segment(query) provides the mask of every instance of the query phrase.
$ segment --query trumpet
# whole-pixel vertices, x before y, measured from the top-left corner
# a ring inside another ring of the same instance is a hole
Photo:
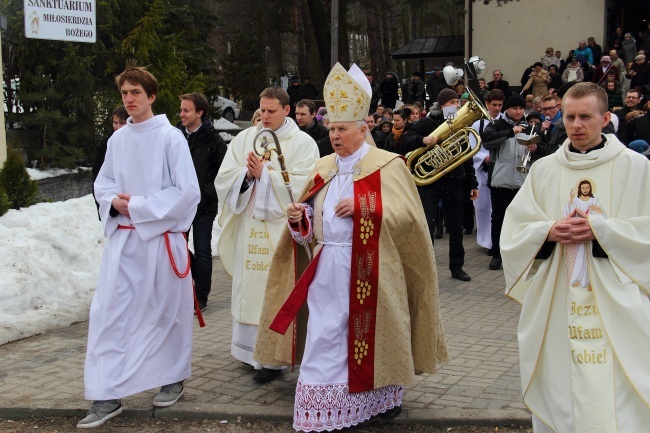
[[[523,153],[520,163],[516,168],[518,172],[523,173],[528,173],[530,169],[531,161],[531,152],[527,149]],[[521,145],[525,146],[531,144],[535,144],[540,143],[541,137],[535,133],[533,126],[533,131],[530,136],[525,136],[517,137],[517,142]]]

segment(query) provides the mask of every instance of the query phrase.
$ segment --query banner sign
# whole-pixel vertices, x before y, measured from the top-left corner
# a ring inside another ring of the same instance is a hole
[[[24,0],[25,38],[94,43],[96,42],[96,0]]]

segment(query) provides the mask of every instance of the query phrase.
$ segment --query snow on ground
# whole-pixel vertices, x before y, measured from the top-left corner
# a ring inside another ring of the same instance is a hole
[[[221,132],[219,133],[222,139],[227,143],[231,142],[231,141],[236,137],[226,132]]]
[[[0,218],[0,345],[19,339],[39,334],[80,321],[87,320],[90,305],[96,287],[102,253],[106,242],[92,195],[56,203],[42,203],[19,210],[11,210]],[[212,240],[213,255],[217,255],[216,247],[220,230],[215,220]]]
[[[91,168],[81,167],[73,169],[51,169],[43,171],[36,169],[30,168],[26,168],[29,175],[32,180],[39,180],[47,178],[76,173],[79,171],[91,170]]]
[[[215,129],[220,130],[241,130],[242,128],[235,124],[231,122],[230,122],[224,118],[221,118],[213,122],[213,125]]]
[[[87,196],[62,202],[39,204],[19,210],[11,210],[0,218],[0,314],[0,344],[45,332],[50,329],[66,326],[72,323],[87,319],[89,307],[96,286],[101,256],[105,241],[92,196]]]

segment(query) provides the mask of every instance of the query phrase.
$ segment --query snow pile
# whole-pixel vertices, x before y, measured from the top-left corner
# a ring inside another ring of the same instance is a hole
[[[19,210],[11,210],[0,218],[0,314],[0,344],[45,332],[51,329],[67,326],[72,323],[87,319],[90,303],[96,287],[102,253],[105,241],[92,196],[88,196],[57,203],[42,203]]]
[[[235,124],[230,122],[224,118],[220,118],[213,123],[214,128],[220,131],[227,130],[241,130],[242,128]]]
[[[232,135],[227,133],[228,132],[221,132],[219,133],[224,142],[228,143],[232,141],[232,140],[236,137]]]
[[[79,167],[74,169],[51,169],[43,171],[36,169],[30,168],[26,168],[27,172],[32,180],[39,180],[47,178],[60,176],[70,174],[76,173],[82,171],[88,171],[92,169],[88,167]]]

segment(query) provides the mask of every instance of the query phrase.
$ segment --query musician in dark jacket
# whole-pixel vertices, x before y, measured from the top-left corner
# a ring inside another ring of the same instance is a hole
[[[227,150],[227,146],[217,131],[213,127],[212,120],[207,117],[208,107],[208,102],[205,96],[199,93],[190,93],[181,96],[181,110],[180,114],[181,122],[176,126],[186,137],[196,172],[201,192],[201,197],[196,214],[191,226],[194,245],[194,256],[192,262],[192,273],[195,283],[196,296],[201,310],[205,309],[211,288],[212,264],[212,255],[211,244],[213,224],[218,211],[218,200],[214,182],[219,169]]]
[[[492,242],[492,259],[489,265],[489,269],[496,270],[500,269],[502,264],[499,240],[506,209],[522,185],[527,175],[517,170],[525,151],[531,151],[531,160],[534,161],[546,155],[546,148],[540,144],[521,145],[517,141],[516,135],[526,131],[526,122],[524,118],[525,101],[522,96],[515,94],[509,97],[504,105],[505,115],[486,126],[481,136],[482,146],[490,152],[490,162],[488,168],[488,182],[491,194],[492,214],[491,234]]]
[[[463,231],[464,185],[468,185],[471,191],[470,196],[471,200],[478,198],[478,184],[473,166],[473,158],[468,158],[464,163],[430,185],[418,187],[419,192],[426,216],[431,238],[433,243],[436,224],[436,219],[440,218],[438,210],[441,199],[447,218],[447,227],[449,231],[449,268],[453,278],[463,281],[470,281],[471,277],[462,269],[464,264]],[[454,115],[458,102],[458,96],[452,89],[442,89],[438,95],[438,104],[442,111],[416,122],[405,134],[399,147],[400,153],[405,154],[419,148],[440,144],[435,136],[428,136],[439,126],[444,123],[446,118]]]

